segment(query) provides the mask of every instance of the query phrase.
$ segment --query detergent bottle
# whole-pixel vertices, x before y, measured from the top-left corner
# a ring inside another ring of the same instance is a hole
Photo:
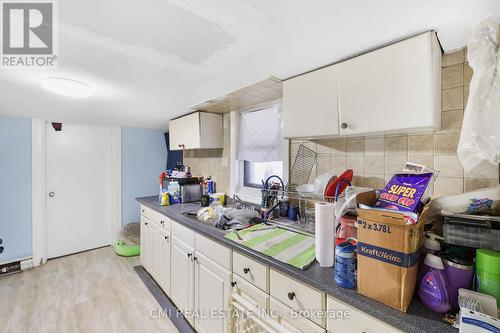
[[[447,281],[443,262],[441,258],[429,252],[424,259],[424,263],[429,269],[424,275],[421,281],[417,281],[419,284],[418,294],[421,301],[425,306],[434,311],[440,313],[445,313],[451,309],[450,294],[450,289]]]

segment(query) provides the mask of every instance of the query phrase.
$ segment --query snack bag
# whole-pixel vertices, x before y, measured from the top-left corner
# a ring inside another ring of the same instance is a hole
[[[382,191],[375,203],[375,207],[401,211],[419,212],[423,205],[421,200],[433,175],[432,173],[413,174],[409,173],[401,173],[399,174],[395,174]]]
[[[165,191],[161,193],[161,206],[168,206],[170,205],[170,201],[169,192],[167,191]]]

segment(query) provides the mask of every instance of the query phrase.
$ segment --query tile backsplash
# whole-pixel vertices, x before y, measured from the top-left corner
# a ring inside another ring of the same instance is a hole
[[[468,96],[469,86],[472,76],[472,70],[466,61],[464,49],[443,55],[442,68],[442,131],[416,133],[397,135],[387,135],[344,138],[313,140],[308,141],[300,140],[290,140],[290,165],[292,165],[299,145],[304,144],[318,153],[318,162],[311,178],[317,175],[331,171],[338,174],[349,168],[354,170],[355,177],[353,182],[355,185],[379,188],[383,187],[393,173],[401,169],[406,161],[422,164],[432,167],[441,172],[434,185],[434,197],[460,193],[498,184],[498,167],[485,162],[475,170],[465,173],[456,154],[462,123],[464,110]]]
[[[208,149],[186,150],[184,152],[184,163],[190,166],[192,174],[198,176],[212,176],[216,182],[216,187],[217,191],[222,192],[229,193],[229,156],[230,144],[229,140],[230,134],[229,128],[230,120],[230,113],[223,114],[223,129],[224,133],[223,138],[224,149]]]

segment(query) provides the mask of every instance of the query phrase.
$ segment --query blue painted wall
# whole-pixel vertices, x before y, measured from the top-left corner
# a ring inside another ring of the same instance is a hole
[[[32,248],[31,209],[32,205],[31,182],[31,170],[32,166],[31,155],[31,119],[27,118],[8,117],[0,116],[0,237],[3,241],[4,252],[0,256],[0,262],[7,262],[32,256]]]
[[[139,222],[140,218],[139,205],[135,200],[136,197],[154,195],[159,193],[159,176],[161,172],[165,170],[167,159],[167,152],[164,135],[164,131],[133,128],[122,128],[122,225],[133,222]]]

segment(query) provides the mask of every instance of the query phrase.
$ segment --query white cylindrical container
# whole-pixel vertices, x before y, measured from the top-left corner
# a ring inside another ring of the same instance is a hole
[[[321,267],[332,267],[334,263],[334,238],[335,240],[334,231],[334,203],[319,202],[315,204],[315,243],[316,259],[319,263]]]

